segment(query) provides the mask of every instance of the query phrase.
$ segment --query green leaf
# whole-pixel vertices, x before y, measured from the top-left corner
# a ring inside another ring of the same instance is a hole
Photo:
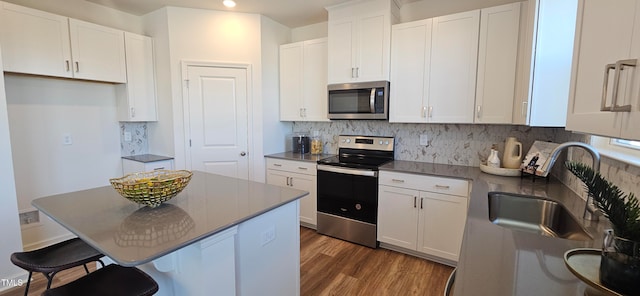
[[[566,162],[565,165],[570,172],[583,182],[587,191],[593,198],[597,206],[610,221],[614,230],[615,235],[624,238],[635,241],[640,241],[640,205],[637,198],[632,193],[625,195],[617,186],[603,178],[599,172],[595,172],[592,168],[584,164],[576,162]]]

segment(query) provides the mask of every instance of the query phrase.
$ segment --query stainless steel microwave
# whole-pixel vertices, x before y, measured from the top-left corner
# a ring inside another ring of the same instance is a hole
[[[328,119],[388,119],[389,81],[377,81],[375,82],[369,82],[328,85]]]

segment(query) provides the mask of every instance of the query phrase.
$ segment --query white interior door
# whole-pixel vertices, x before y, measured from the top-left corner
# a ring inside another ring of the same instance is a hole
[[[188,66],[187,70],[188,90],[188,100],[190,147],[190,157],[191,169],[244,179],[248,179],[248,125],[247,100],[248,94],[247,69],[239,68],[200,66]]]

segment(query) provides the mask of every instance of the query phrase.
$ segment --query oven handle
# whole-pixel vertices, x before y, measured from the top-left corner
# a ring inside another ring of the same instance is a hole
[[[372,88],[370,94],[370,111],[371,113],[375,113],[375,102],[376,88]]]
[[[364,176],[373,177],[377,177],[378,173],[377,171],[366,170],[347,168],[338,167],[325,165],[318,165],[317,168],[318,170],[330,172],[347,174],[352,175]]]

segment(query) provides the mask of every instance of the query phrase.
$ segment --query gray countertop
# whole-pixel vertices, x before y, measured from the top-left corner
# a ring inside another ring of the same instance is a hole
[[[191,181],[181,193],[169,201],[156,208],[142,207],[122,197],[110,186],[50,196],[37,199],[32,202],[35,207],[104,254],[123,266],[136,266],[150,261],[276,208],[305,196],[308,192],[212,174],[194,171]]]
[[[602,244],[602,233],[608,226],[607,220],[602,216],[599,223],[581,220],[585,201],[555,179],[534,179],[528,178],[495,176],[481,172],[478,168],[406,161],[394,161],[381,167],[382,170],[450,177],[471,180],[472,186],[468,214],[455,282],[454,295],[583,295],[587,286],[572,274],[564,265],[564,252],[574,248],[600,248]],[[545,237],[535,234],[511,230],[491,223],[488,218],[488,192],[504,192],[538,196],[559,201],[577,218],[595,239],[591,241],[577,241]]]
[[[329,154],[323,154],[315,155],[308,153],[304,154],[291,152],[286,152],[282,153],[279,153],[267,155],[264,157],[289,160],[309,162],[317,163],[318,160],[330,157],[335,155]]]
[[[151,154],[142,154],[140,155],[124,156],[121,158],[144,163],[159,161],[166,160],[170,160],[174,158],[172,157],[163,156]]]

